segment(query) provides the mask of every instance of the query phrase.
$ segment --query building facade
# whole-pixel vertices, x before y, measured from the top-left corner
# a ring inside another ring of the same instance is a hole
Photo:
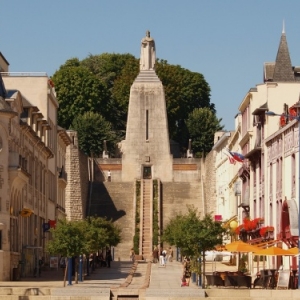
[[[45,252],[45,246],[50,237],[49,227],[54,227],[58,218],[65,217],[65,201],[66,175],[64,170],[66,149],[71,141],[65,131],[57,126],[57,114],[58,104],[55,94],[55,90],[52,83],[46,74],[38,73],[8,73],[8,63],[1,53],[1,75],[0,138],[1,143],[0,158],[0,173],[1,181],[0,190],[1,194],[0,199],[1,232],[0,247],[0,280],[16,280],[21,276],[23,277],[37,275],[39,267],[39,260],[43,259],[47,264],[49,258]]]
[[[299,101],[300,84],[298,67],[292,66],[285,32],[283,30],[275,62],[264,64],[264,82],[249,90],[239,106],[240,120],[232,137],[228,139],[227,145],[230,150],[239,152],[245,158],[243,163],[233,165],[238,168],[237,172],[230,173],[232,169],[228,166],[227,175],[231,181],[240,180],[241,184],[241,199],[238,203],[238,221],[239,225],[236,232],[240,239],[253,244],[261,244],[276,245],[280,247],[287,248],[298,246],[298,215],[299,197],[298,193],[299,187],[299,167],[299,130],[298,122],[293,116],[299,115]],[[280,257],[276,260],[271,258],[271,265],[276,267],[289,262]],[[221,166],[222,158],[220,153],[220,160],[216,161],[217,174],[222,171]],[[213,146],[216,151],[222,149],[221,140]],[[275,117],[267,116],[270,111],[275,112]],[[237,143],[233,147],[233,139],[238,136]],[[293,258],[293,266],[296,270],[296,262]],[[227,205],[223,209],[229,209]]]

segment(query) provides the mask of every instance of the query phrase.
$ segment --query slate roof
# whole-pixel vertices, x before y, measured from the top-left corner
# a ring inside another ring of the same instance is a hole
[[[274,70],[275,66],[275,62],[268,62],[264,64],[264,79],[265,83],[267,81],[272,81],[273,79]]]
[[[286,38],[286,34],[283,32],[281,36],[281,38],[279,46],[275,63],[274,73],[273,77],[273,81],[278,82],[288,82],[295,81],[294,73],[293,70],[292,66],[289,52]]]
[[[269,62],[264,64],[264,81],[283,82],[292,82],[296,81],[294,71],[291,61],[288,46],[285,32],[283,31],[281,35],[281,37],[276,58],[275,62]]]

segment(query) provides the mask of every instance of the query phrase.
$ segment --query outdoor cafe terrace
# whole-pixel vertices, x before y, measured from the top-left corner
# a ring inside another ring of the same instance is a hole
[[[260,288],[271,289],[298,289],[298,268],[297,264],[299,251],[298,247],[294,247],[294,242],[287,242],[281,239],[274,239],[274,226],[265,226],[263,218],[257,218],[253,220],[245,218],[240,226],[230,226],[232,231],[232,239],[239,239],[231,243],[222,246],[217,250],[225,250],[231,252],[232,256],[230,260],[230,265],[237,265],[237,271],[216,271],[206,275],[207,286],[228,287]]]

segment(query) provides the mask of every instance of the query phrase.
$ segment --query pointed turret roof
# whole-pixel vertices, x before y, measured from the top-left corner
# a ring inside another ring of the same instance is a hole
[[[288,47],[286,36],[284,28],[283,29],[279,46],[275,63],[273,77],[273,81],[278,82],[290,82],[295,81],[295,78],[292,66],[289,52]]]

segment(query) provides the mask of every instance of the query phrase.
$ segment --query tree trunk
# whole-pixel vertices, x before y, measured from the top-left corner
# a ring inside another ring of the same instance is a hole
[[[64,273],[64,278],[63,285],[65,288],[66,284],[66,279],[68,267],[68,259],[66,262],[66,265]]]
[[[202,284],[202,288],[205,288],[205,251],[203,251],[202,254],[203,270],[201,275],[202,277],[202,282],[201,280]]]

